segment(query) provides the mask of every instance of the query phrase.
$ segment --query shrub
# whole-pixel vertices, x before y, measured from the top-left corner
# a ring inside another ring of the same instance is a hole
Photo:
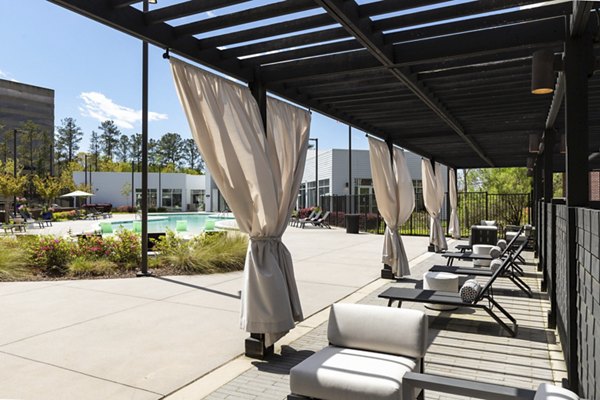
[[[166,236],[157,241],[155,249],[160,252],[157,263],[160,266],[169,266],[183,273],[210,273],[242,270],[244,266],[248,243],[246,236],[238,234],[229,234],[225,232],[215,232],[205,233],[188,242],[177,237],[173,232],[168,231]]]
[[[93,259],[82,257],[76,257],[68,263],[68,271],[71,276],[82,277],[90,277],[95,276],[110,275],[116,272],[118,268],[118,265],[111,261],[105,258]]]
[[[141,240],[139,236],[133,232],[128,230],[119,230],[114,236],[110,238],[108,247],[110,260],[122,266],[130,268],[135,268],[139,263],[141,259]]]
[[[77,245],[76,254],[80,257],[88,259],[94,259],[109,256],[111,253],[111,249],[110,244],[105,239],[100,236],[82,236],[78,241]]]
[[[61,221],[72,220],[76,218],[77,214],[76,210],[72,210],[70,211],[58,212],[54,212],[53,215],[53,219],[56,221]]]
[[[43,269],[49,275],[64,275],[67,271],[67,265],[72,259],[77,252],[74,244],[62,238],[55,238],[51,236],[37,236],[37,242],[32,242],[31,255],[32,261],[34,266]]]
[[[157,212],[162,213],[167,212],[167,209],[164,207],[158,207],[156,210]]]
[[[116,207],[115,211],[117,212],[124,213],[134,213],[138,210],[137,209],[136,207],[128,206],[118,206],[120,207]]]
[[[29,262],[26,251],[17,240],[11,239],[2,239],[0,242],[0,281],[8,281],[22,279],[31,274],[27,267]]]
[[[150,213],[156,212],[156,208],[154,207],[149,207],[148,210],[149,214]]]

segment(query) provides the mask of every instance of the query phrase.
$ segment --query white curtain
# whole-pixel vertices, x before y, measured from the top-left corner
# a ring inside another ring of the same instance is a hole
[[[369,137],[371,171],[373,180],[373,184],[378,208],[386,223],[382,256],[382,262],[391,266],[393,275],[401,277],[410,274],[409,264],[403,243],[398,231],[410,216],[415,206],[414,191],[412,181],[403,152],[398,148],[394,148],[394,159],[392,163],[388,146],[385,142]]]
[[[423,195],[425,206],[431,218],[430,235],[430,242],[434,247],[436,252],[447,249],[447,245],[442,226],[441,227],[440,216],[444,195],[443,176],[442,178],[441,164],[436,163],[435,174],[429,159],[422,158],[422,173]]]
[[[176,87],[194,138],[212,176],[234,214],[240,230],[250,235],[250,241],[245,264],[241,308],[241,328],[253,333],[265,333],[265,346],[271,345],[293,327],[295,322],[303,319],[290,253],[281,240],[298,193],[305,163],[310,127],[310,113],[275,99],[267,98],[267,134],[265,135],[258,106],[249,89],[171,57],[172,70]]]
[[[451,212],[448,230],[452,237],[456,239],[460,239],[460,231],[459,220],[457,210],[458,201],[457,192],[456,177],[456,173],[455,169],[449,169],[449,197]]]

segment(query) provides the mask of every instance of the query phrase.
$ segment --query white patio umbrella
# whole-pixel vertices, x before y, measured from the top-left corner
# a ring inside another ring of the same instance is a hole
[[[59,196],[62,198],[72,197],[73,199],[73,203],[75,208],[77,207],[76,203],[76,199],[79,197],[90,197],[94,195],[91,193],[86,192],[78,190]]]

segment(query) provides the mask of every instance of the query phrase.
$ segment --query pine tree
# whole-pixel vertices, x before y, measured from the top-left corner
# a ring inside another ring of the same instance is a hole
[[[113,160],[114,151],[118,143],[119,138],[121,134],[120,130],[117,127],[111,119],[106,121],[102,122],[99,128],[102,132],[100,135],[100,145],[103,152],[106,157],[111,161]]]
[[[131,144],[129,136],[122,134],[119,139],[116,145],[115,152],[118,161],[123,162],[130,161],[131,149]]]
[[[94,159],[95,166],[95,170],[98,171],[98,161],[100,153],[100,141],[98,133],[96,131],[92,131],[89,147],[89,151],[92,155]]]
[[[158,143],[159,149],[160,154],[164,162],[169,163],[175,166],[179,164],[182,158],[182,149],[183,141],[180,135],[176,133],[167,133],[162,136]]]
[[[61,125],[57,130],[57,134],[55,140],[55,147],[59,160],[69,162],[71,162],[79,149],[79,144],[83,137],[83,133],[80,127],[76,123],[76,119],[68,117],[61,120]]]
[[[182,158],[186,160],[187,165],[190,169],[195,170],[202,171],[204,167],[203,163],[204,164],[196,144],[194,140],[190,138],[183,141],[182,152]]]
[[[131,156],[132,158],[138,166],[141,165],[142,157],[142,138],[141,134],[137,133],[130,135],[131,151]]]

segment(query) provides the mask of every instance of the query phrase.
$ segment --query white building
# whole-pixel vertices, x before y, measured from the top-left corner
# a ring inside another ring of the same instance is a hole
[[[345,149],[336,149],[322,150],[318,152],[318,161],[315,149],[309,149],[298,199],[298,207],[303,208],[317,204],[315,197],[315,168],[318,162],[319,196],[331,195],[349,195],[349,151]],[[352,150],[352,163],[351,167],[352,185],[352,194],[365,195],[374,194],[372,180],[368,150]],[[421,162],[421,157],[413,153],[406,151],[404,153],[409,171],[412,178],[416,193],[422,193]],[[447,167],[442,166],[445,190],[447,190]]]
[[[223,211],[229,209],[208,172],[206,175],[190,175],[182,173],[149,173],[148,179],[149,195],[148,200],[150,208],[163,207],[170,211]],[[94,196],[89,202],[96,203],[111,203],[113,207],[131,206],[134,201],[139,208],[141,196],[141,173],[119,172],[88,172],[87,181],[83,171],[72,173],[76,184],[91,183]],[[319,150],[318,163],[319,195],[343,196],[349,194],[349,162],[347,149]],[[356,195],[369,195],[374,193],[373,189],[368,150],[352,150],[352,193]],[[318,204],[315,198],[315,169],[316,163],[315,150],[309,149],[307,156],[306,163],[298,198],[298,209]],[[407,151],[405,156],[417,195],[422,192],[421,171],[421,157]],[[369,212],[375,207],[371,199],[360,205],[360,212]],[[447,168],[443,166],[445,191],[447,188]]]
[[[181,173],[148,173],[148,204],[150,208],[163,207],[170,211],[188,211],[205,210],[210,211],[218,208],[213,208],[206,182],[209,178],[205,175],[192,175]],[[88,172],[87,179],[83,171],[73,172],[73,178],[76,184],[90,183],[94,196],[89,201],[93,203],[111,203],[113,207],[126,206],[131,206],[134,200],[139,207],[141,196],[141,173],[121,172]]]

